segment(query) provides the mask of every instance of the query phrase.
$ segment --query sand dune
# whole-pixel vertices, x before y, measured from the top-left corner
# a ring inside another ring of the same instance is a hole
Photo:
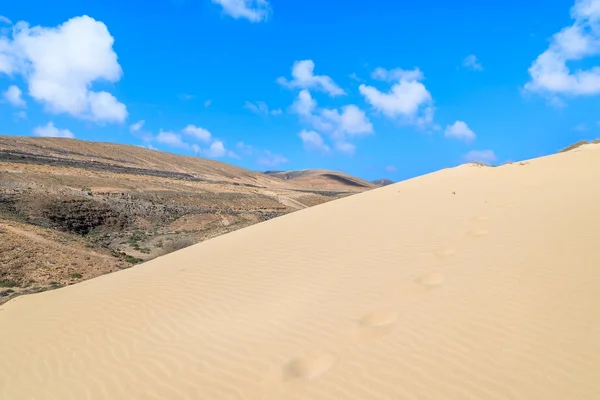
[[[574,151],[494,168],[464,165],[303,210],[207,241],[136,267],[51,292],[17,298],[0,308],[0,399],[90,399],[358,399],[471,399],[592,400],[600,397],[600,146],[583,146]]]

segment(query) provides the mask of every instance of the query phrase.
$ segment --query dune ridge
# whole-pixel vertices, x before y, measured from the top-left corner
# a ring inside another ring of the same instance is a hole
[[[596,399],[600,391],[600,248],[597,241],[600,222],[600,145],[587,145],[568,152],[495,168],[463,165],[306,209],[224,235],[135,267],[50,292],[16,298],[0,307],[0,399],[307,399]]]

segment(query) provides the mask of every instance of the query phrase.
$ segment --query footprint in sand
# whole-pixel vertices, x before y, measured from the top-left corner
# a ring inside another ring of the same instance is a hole
[[[360,341],[378,339],[391,333],[394,329],[399,316],[398,311],[391,309],[382,309],[367,314],[358,319],[351,328],[346,333],[348,338],[355,343]]]
[[[468,232],[468,234],[469,236],[474,237],[481,237],[489,235],[489,231],[485,229],[478,229]]]
[[[432,273],[427,273],[423,275],[416,279],[416,283],[426,287],[435,287],[443,284],[445,280],[444,274],[437,272],[430,272]]]
[[[365,327],[383,327],[388,326],[393,324],[397,321],[398,317],[398,312],[394,310],[388,309],[380,310],[364,315],[359,321],[359,325]]]
[[[433,253],[435,256],[441,259],[454,255],[456,253],[456,249],[452,247],[445,247],[447,248],[442,248],[434,250]]]
[[[316,379],[326,373],[334,365],[336,358],[331,354],[323,352],[313,352],[302,357],[296,358],[284,365],[283,370],[283,376],[285,380],[295,379],[310,380]]]

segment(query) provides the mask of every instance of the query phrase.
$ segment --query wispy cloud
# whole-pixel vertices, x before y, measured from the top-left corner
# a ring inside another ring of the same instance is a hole
[[[250,102],[246,101],[244,108],[248,109],[254,113],[258,114],[267,115],[271,114],[272,115],[278,115],[282,114],[282,110],[278,108],[279,109],[274,109],[270,110],[268,106],[265,102],[259,101],[255,103]]]
[[[462,66],[468,69],[470,69],[476,71],[482,71],[483,67],[475,55],[470,55],[466,57],[465,57],[462,62]]]
[[[262,156],[257,159],[257,163],[269,167],[275,167],[281,164],[286,163],[289,161],[287,158],[281,155],[275,154],[268,150],[265,150]]]
[[[246,19],[252,22],[257,22],[266,21],[272,13],[271,6],[267,0],[212,0],[212,2],[221,6],[224,13],[236,19]]]
[[[491,150],[473,150],[469,152],[464,156],[465,161],[470,162],[492,163],[497,160],[496,154]]]

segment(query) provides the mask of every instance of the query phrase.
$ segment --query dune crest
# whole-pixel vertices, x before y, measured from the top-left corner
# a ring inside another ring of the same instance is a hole
[[[20,297],[0,306],[0,399],[171,399],[312,399],[528,399],[535,400],[596,399],[600,391],[600,247],[598,243],[600,218],[600,145],[589,145],[579,151],[566,152],[521,163],[491,168],[452,168],[307,209],[230,233],[123,271],[50,292]]]

